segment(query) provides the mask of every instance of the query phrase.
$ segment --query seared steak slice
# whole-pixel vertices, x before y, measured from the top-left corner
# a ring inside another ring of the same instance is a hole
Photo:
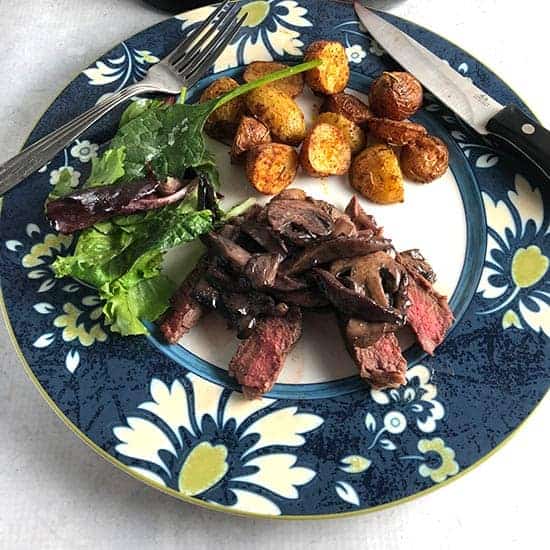
[[[171,307],[164,318],[160,326],[160,329],[167,342],[173,344],[180,340],[185,334],[199,322],[205,312],[205,308],[191,295],[195,287],[198,283],[203,275],[205,266],[202,259],[197,266],[188,276],[180,286],[171,299]]]
[[[399,253],[396,258],[398,262],[402,265],[411,273],[415,273],[418,275],[423,277],[428,283],[433,284],[436,279],[436,275],[429,263],[425,259],[418,249],[413,249],[405,251]]]
[[[370,383],[372,388],[377,389],[396,387],[400,386],[406,383],[406,375],[407,363],[401,352],[397,339],[394,333],[384,333],[371,345],[367,347],[361,347],[346,341],[350,355],[359,369],[360,376]]]
[[[409,279],[408,294],[410,305],[407,311],[407,319],[422,349],[432,355],[435,349],[443,340],[454,319],[453,314],[449,307],[446,297],[438,294],[424,278],[427,284],[420,284],[418,274],[415,278],[414,272],[409,272],[411,276]]]
[[[256,398],[269,391],[275,383],[283,367],[287,356],[301,336],[302,330],[302,317],[299,308],[292,307],[286,316],[268,318],[258,321],[256,327],[248,338],[241,343],[229,365],[229,372],[242,385],[244,395],[248,398]]]

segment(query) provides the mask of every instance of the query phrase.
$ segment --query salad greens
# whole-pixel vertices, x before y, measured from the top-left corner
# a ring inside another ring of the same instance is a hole
[[[194,188],[181,202],[144,213],[115,217],[108,221],[100,222],[81,232],[72,255],[57,258],[52,267],[56,277],[71,276],[97,288],[100,297],[104,302],[103,313],[112,331],[125,335],[143,334],[147,332],[141,320],[154,321],[167,309],[175,284],[161,272],[164,253],[170,249],[195,239],[213,228],[215,214],[210,210],[199,209],[198,190]],[[153,176],[161,182],[170,176],[181,178],[190,167],[197,173],[204,175],[211,185],[218,186],[218,175],[213,155],[207,150],[203,132],[203,127],[209,115],[217,108],[238,96],[265,84],[318,66],[319,61],[311,61],[272,73],[260,79],[243,85],[225,95],[202,104],[189,105],[179,102],[169,105],[159,100],[139,100],[132,103],[122,115],[119,128],[109,147],[100,157],[93,159],[91,172],[84,186],[90,187],[124,183]],[[61,175],[48,200],[56,199],[72,191],[70,173]],[[242,208],[236,207],[221,219],[240,213]]]

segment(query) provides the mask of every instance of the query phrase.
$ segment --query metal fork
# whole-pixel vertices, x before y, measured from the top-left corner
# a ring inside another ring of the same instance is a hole
[[[204,21],[202,25],[183,40],[176,48],[157,64],[150,67],[143,80],[117,92],[53,132],[42,138],[5,163],[0,166],[0,196],[8,191],[45,164],[62,149],[66,147],[103,116],[120,104],[137,95],[147,93],[162,93],[174,95],[179,93],[183,87],[190,88],[204,75],[210,66],[234,37],[246,19],[246,15],[239,17],[240,5],[232,0],[226,0]]]

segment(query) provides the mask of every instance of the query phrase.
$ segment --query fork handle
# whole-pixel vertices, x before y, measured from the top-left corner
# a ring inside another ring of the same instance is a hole
[[[49,161],[61,150],[70,144],[98,120],[114,108],[130,98],[139,94],[157,91],[159,89],[139,83],[128,87],[114,94],[56,130],[37,141],[0,166],[0,197]]]

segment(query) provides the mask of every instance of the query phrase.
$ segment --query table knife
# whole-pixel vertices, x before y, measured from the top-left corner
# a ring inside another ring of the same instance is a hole
[[[417,78],[428,90],[479,134],[496,136],[518,151],[540,169],[546,177],[550,179],[550,132],[513,105],[504,106],[473,84],[471,80],[461,75],[440,58],[402,31],[372,11],[362,6],[359,0],[354,0],[354,7],[358,17],[369,33],[403,68]]]

